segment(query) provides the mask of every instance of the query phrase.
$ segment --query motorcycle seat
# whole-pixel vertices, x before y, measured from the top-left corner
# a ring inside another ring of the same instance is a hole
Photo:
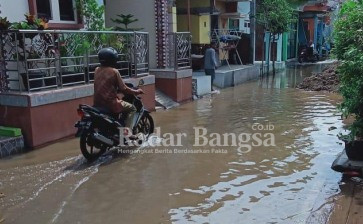
[[[115,114],[111,112],[111,111],[106,108],[102,107],[98,107],[94,106],[92,107],[101,113],[109,116],[110,116],[114,118],[117,118],[118,116],[118,114]]]

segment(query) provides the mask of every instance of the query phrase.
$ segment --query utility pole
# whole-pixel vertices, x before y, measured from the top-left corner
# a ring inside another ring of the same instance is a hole
[[[255,55],[256,43],[255,45],[256,39],[256,0],[251,0],[250,3],[250,48],[251,50],[250,57],[252,60],[253,65],[255,62]]]
[[[188,21],[188,31],[191,32],[191,11],[190,6],[191,8],[190,0],[187,0],[187,7]]]

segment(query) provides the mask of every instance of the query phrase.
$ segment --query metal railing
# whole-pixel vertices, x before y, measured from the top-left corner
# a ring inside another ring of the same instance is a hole
[[[191,54],[191,42],[192,35],[188,32],[176,32],[174,33],[169,33],[168,36],[168,44],[169,46],[167,58],[167,67],[169,68],[173,68],[176,70],[187,69],[191,68],[192,63]]]
[[[97,52],[104,47],[114,47],[119,53],[118,69],[122,76],[137,76],[146,74],[149,70],[149,41],[148,33],[142,32],[91,31],[31,30],[18,30],[14,31],[6,31],[0,32],[0,92],[13,91],[23,92],[40,91],[45,89],[62,88],[67,86],[93,83],[95,67],[99,66]]]

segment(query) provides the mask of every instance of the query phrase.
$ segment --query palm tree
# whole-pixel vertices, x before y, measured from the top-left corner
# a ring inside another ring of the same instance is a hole
[[[115,23],[123,25],[123,27],[116,26],[115,29],[119,31],[128,31],[133,30],[131,31],[141,30],[138,28],[129,28],[129,25],[133,23],[138,21],[138,19],[132,17],[134,17],[134,16],[130,14],[127,15],[121,14],[116,16],[120,18],[112,19],[110,20],[113,21]]]

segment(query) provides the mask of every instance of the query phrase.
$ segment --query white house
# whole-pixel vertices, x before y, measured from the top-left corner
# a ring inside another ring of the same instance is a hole
[[[250,34],[250,21],[249,17],[250,11],[250,2],[248,1],[244,1],[246,2],[238,2],[238,12],[245,15],[248,15],[240,19],[239,26],[239,30],[242,31],[244,32],[242,33]]]
[[[83,28],[83,23],[81,18],[77,13],[75,0],[9,0],[0,0],[0,17],[7,17],[10,22],[17,22],[25,20],[24,14],[28,14],[35,15],[40,18],[41,17],[45,18],[49,20],[49,29],[79,29]],[[103,0],[98,0],[99,4],[103,4]]]

